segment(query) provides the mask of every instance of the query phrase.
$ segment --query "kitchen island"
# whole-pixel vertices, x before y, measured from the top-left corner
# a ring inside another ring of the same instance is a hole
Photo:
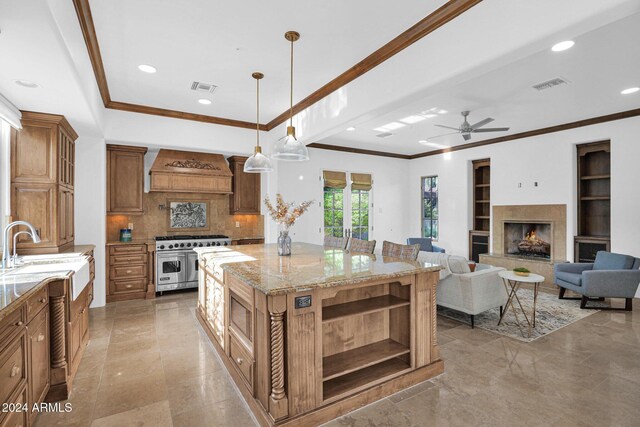
[[[436,287],[441,266],[362,253],[355,253],[308,244],[298,243],[293,245],[291,257],[278,257],[276,244],[232,247],[199,248],[199,296],[197,316],[260,425],[317,425],[439,374],[444,370],[436,339]]]

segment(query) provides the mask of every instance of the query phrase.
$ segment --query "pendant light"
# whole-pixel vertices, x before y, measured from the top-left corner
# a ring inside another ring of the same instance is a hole
[[[277,160],[296,161],[304,161],[309,159],[308,148],[296,138],[295,131],[293,124],[293,43],[300,38],[300,33],[293,31],[289,31],[285,33],[285,39],[291,43],[290,68],[290,116],[289,123],[286,136],[276,142],[274,152],[271,156]]]
[[[245,161],[244,168],[244,172],[251,173],[257,173],[270,172],[273,170],[270,159],[262,153],[260,145],[259,112],[259,82],[265,76],[259,72],[253,72],[252,77],[256,80],[257,94],[257,105],[256,132],[256,145],[254,154]]]

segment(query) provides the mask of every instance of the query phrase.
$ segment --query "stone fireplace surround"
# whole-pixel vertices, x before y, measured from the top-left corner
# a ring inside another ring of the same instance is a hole
[[[480,262],[506,268],[510,270],[517,267],[526,267],[531,271],[545,277],[544,288],[553,289],[553,267],[555,263],[566,262],[567,256],[567,205],[546,204],[548,205],[505,205],[493,206],[492,213],[492,243],[493,253],[480,255]],[[514,255],[509,255],[505,243],[505,222],[551,224],[551,234],[550,238],[551,248],[551,259],[525,257]]]

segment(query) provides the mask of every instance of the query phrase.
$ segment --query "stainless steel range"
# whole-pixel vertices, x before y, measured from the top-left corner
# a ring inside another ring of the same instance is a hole
[[[219,235],[201,235],[195,236],[182,235],[178,236],[159,236],[155,238],[156,244],[156,291],[161,292],[189,288],[198,288],[198,261],[197,254],[193,249],[197,247],[203,247],[226,246],[231,244],[231,240],[227,236]]]

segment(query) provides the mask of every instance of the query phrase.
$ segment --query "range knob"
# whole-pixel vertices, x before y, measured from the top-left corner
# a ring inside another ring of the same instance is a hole
[[[200,242],[198,246],[200,247],[203,247],[203,244],[201,243]]]
[[[165,245],[161,245],[160,247],[161,251],[163,249],[165,249]]]
[[[211,243],[209,242],[205,245],[208,247],[212,246],[211,245]]]
[[[191,247],[191,243],[187,243],[186,247],[187,245],[187,247]]]
[[[227,240],[226,242],[225,240],[223,243],[224,246],[227,246],[228,244]]]
[[[173,245],[169,245],[169,249],[172,249],[173,247]]]
[[[181,242],[180,247],[184,247],[184,243],[182,243]]]
[[[220,246],[220,242],[215,242],[216,247],[217,246]]]

